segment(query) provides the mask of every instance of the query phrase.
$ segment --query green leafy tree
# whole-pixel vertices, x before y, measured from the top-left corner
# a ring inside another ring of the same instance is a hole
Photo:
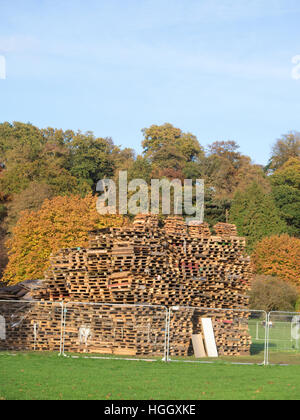
[[[111,139],[107,138],[97,138],[90,132],[83,134],[79,132],[72,139],[68,145],[68,148],[70,152],[69,161],[69,166],[68,168],[72,176],[73,176],[82,184],[86,183],[90,185],[91,190],[95,191],[97,182],[102,179],[108,177],[112,178],[114,174],[115,166],[112,156],[112,153],[114,149],[114,145]]]
[[[247,237],[248,241],[248,249],[252,251],[256,242],[267,236],[283,233],[287,231],[287,225],[281,218],[273,198],[271,194],[266,194],[258,184],[254,183],[243,192],[239,190],[235,196],[230,212],[230,221],[236,225],[241,236]]]
[[[147,158],[144,157],[139,155],[133,163],[129,169],[128,174],[128,179],[129,181],[135,179],[142,179],[146,181],[149,185],[151,180],[152,166],[150,162]]]
[[[118,175],[119,171],[130,171],[135,162],[135,153],[133,149],[129,148],[121,149],[120,147],[116,146],[115,146],[112,152],[111,158],[112,158],[115,170],[115,175]]]
[[[221,142],[213,142],[208,148],[208,155],[203,164],[203,172],[206,183],[215,190],[215,198],[221,200],[227,200],[232,199],[237,190],[245,190],[253,182],[257,182],[266,190],[270,190],[270,186],[262,167],[253,164],[248,156],[242,155],[239,151],[239,147],[237,143],[233,141]]]
[[[229,212],[231,205],[231,200],[219,199],[215,198],[215,192],[213,188],[205,188],[205,210],[204,217],[206,222],[210,224],[212,228],[216,223],[221,222],[225,223],[228,222],[228,218]]]
[[[82,187],[75,176],[70,173],[67,166],[69,152],[66,144],[70,139],[70,131],[65,135],[62,130],[49,129],[41,130],[30,124],[25,124],[16,122],[12,124],[6,123],[0,125],[0,142],[1,160],[5,168],[0,178],[0,190],[6,195],[17,194],[26,189],[31,182],[35,182],[47,184],[51,186],[57,194],[69,194],[82,192],[80,188]],[[83,193],[85,194],[89,190],[85,184]]]
[[[2,222],[7,214],[7,208],[4,206],[6,205],[0,204],[0,222]]]
[[[288,226],[288,231],[291,235],[300,236],[300,158],[291,158],[269,178],[272,185],[272,190],[276,205],[280,211],[281,216],[286,222]]]
[[[182,171],[187,163],[197,161],[200,157],[204,155],[203,149],[194,135],[190,133],[183,133],[180,129],[173,126],[172,124],[167,123],[160,126],[156,125],[143,129],[144,139],[142,143],[144,150],[144,154],[156,169],[161,170],[162,168],[173,169],[177,171]]]
[[[272,153],[267,169],[276,170],[283,166],[289,159],[294,158],[300,158],[300,133],[296,132],[292,132],[281,137],[283,138],[278,139],[274,145],[272,149]]]
[[[300,190],[300,157],[296,158],[291,158],[270,176],[270,179],[273,186],[287,185]]]
[[[284,219],[287,224],[288,228],[287,232],[293,236],[300,236],[300,191],[294,188],[287,185],[283,185],[274,187],[273,191],[273,195],[276,205],[280,212],[281,217]]]

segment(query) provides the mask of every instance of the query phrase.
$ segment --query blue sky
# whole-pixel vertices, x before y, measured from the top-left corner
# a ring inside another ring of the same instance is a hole
[[[300,130],[300,80],[292,79],[292,58],[300,53],[300,0],[58,0],[0,0],[0,55],[6,58],[6,80],[0,80],[0,121],[29,121],[40,127],[53,127],[86,131],[91,130],[99,137],[111,136],[115,143],[141,152],[142,128],[167,122],[196,135],[203,146],[217,140],[234,140],[239,143],[242,152],[251,156],[254,162],[264,164],[268,161],[272,144],[283,134],[293,130]]]

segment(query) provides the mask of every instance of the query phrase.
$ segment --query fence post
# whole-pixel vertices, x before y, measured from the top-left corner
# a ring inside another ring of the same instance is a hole
[[[65,353],[65,332],[66,320],[67,306],[67,302],[65,305],[63,302],[63,309],[62,332],[62,355],[66,357],[67,357]]]
[[[264,365],[265,367],[268,363],[268,332],[269,318],[269,314],[267,312],[263,312],[265,313],[265,333],[264,350]]]
[[[168,343],[167,345],[168,333],[168,310],[165,306],[165,333],[164,350],[164,355],[162,361],[167,362],[167,351]]]
[[[59,356],[62,356],[63,340],[63,330],[64,314],[64,303],[63,301],[59,303],[61,303],[61,328],[60,345],[60,351]]]
[[[269,366],[269,346],[270,328],[270,312],[268,312],[267,317],[266,335],[266,344],[267,342],[266,349],[266,361],[265,365]]]
[[[171,312],[171,308],[170,306],[168,310],[167,308],[167,352],[166,361],[169,362],[170,360],[169,356],[170,352],[170,328]]]

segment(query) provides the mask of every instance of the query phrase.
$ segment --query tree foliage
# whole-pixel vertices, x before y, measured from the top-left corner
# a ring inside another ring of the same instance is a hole
[[[269,166],[265,168],[252,162],[251,158],[242,154],[237,143],[233,141],[216,141],[204,148],[193,133],[185,132],[169,123],[154,125],[143,129],[142,155],[136,155],[133,149],[115,145],[111,137],[97,137],[93,133],[58,129],[50,127],[41,129],[29,123],[13,122],[4,122],[0,127],[0,227],[7,227],[10,234],[16,224],[18,235],[21,235],[20,221],[29,223],[29,213],[34,221],[39,213],[42,218],[42,209],[53,197],[78,196],[81,200],[89,194],[95,194],[96,184],[100,179],[109,178],[117,181],[120,170],[128,170],[128,181],[138,178],[143,179],[150,185],[151,179],[193,179],[205,179],[205,218],[212,226],[216,223],[230,221],[237,224],[240,235],[248,236],[249,250],[254,248],[255,243],[268,236],[287,232],[291,235],[300,237],[300,176],[299,133],[292,132],[283,136],[274,144]],[[49,252],[48,238],[43,241],[39,238],[40,253]],[[35,234],[28,229],[26,238],[31,247]],[[54,232],[59,219],[54,218],[52,223]],[[44,264],[44,260],[36,258],[37,265]],[[13,248],[14,233],[9,245]],[[11,259],[13,262],[16,254],[12,252]],[[25,269],[21,262],[20,271]],[[24,238],[23,248],[26,249]]]
[[[300,158],[290,158],[282,167],[276,170],[272,176],[269,177],[272,185],[272,190],[275,202],[280,212],[281,216],[286,222],[288,226],[288,231],[291,235],[300,237]]]
[[[290,235],[300,237],[300,191],[294,188],[287,185],[281,185],[273,188],[273,195],[276,205],[280,211],[280,215],[286,223],[288,228],[287,231]]]
[[[295,287],[276,277],[260,275],[256,277],[252,284],[250,295],[250,308],[257,310],[263,310],[267,312],[274,311],[294,311],[299,296],[299,292]]]
[[[291,158],[286,162],[277,170],[269,177],[273,186],[287,185],[296,189],[300,190],[300,157],[296,158]]]
[[[300,158],[300,133],[296,132],[292,132],[281,137],[283,138],[278,139],[274,145],[272,149],[272,154],[269,163],[268,168],[272,170],[278,169],[284,165],[289,159],[294,158]]]
[[[300,239],[285,234],[281,235],[275,235],[264,239],[258,243],[256,245],[252,258],[255,269],[258,273],[266,275],[276,276],[286,281],[300,289],[300,261],[299,257],[300,253]]]
[[[113,178],[115,166],[112,156],[115,147],[111,139],[95,138],[92,133],[88,132],[87,134],[77,133],[68,144],[69,154],[69,170],[72,176],[79,180],[81,185],[88,184],[93,192],[95,188],[98,181],[106,177]]]
[[[19,193],[28,187],[29,183],[35,181],[43,183],[47,183],[55,189],[57,194],[61,194],[66,192],[71,193],[77,190],[77,180],[70,174],[66,168],[67,156],[67,151],[64,145],[64,136],[61,130],[54,132],[51,130],[40,130],[36,127],[30,124],[16,123],[11,124],[5,123],[0,125],[0,142],[1,160],[5,168],[0,179],[0,190],[7,194]]]
[[[23,212],[21,216],[13,230],[13,235],[8,241],[9,257],[9,261],[4,273],[3,280],[10,284],[15,284],[24,280],[42,278],[45,270],[48,267],[50,254],[56,252],[62,248],[87,246],[88,240],[88,232],[94,229],[112,226],[119,226],[124,223],[124,219],[119,216],[102,216],[97,213],[96,208],[96,200],[91,194],[82,199],[80,196],[58,197],[49,200],[45,200],[40,210]]]
[[[2,204],[0,204],[0,222],[2,222],[7,214],[7,210],[5,206]]]
[[[26,210],[31,211],[40,209],[46,199],[50,199],[54,197],[54,190],[49,185],[36,182],[31,182],[26,189],[22,191],[18,194],[13,194],[11,198],[7,204],[7,216],[5,226],[9,233],[13,227],[14,227],[20,216],[22,212]]]
[[[270,190],[269,183],[267,180],[262,167],[252,164],[251,159],[247,156],[242,155],[239,151],[239,147],[237,143],[233,141],[221,142],[213,142],[208,148],[209,153],[203,164],[204,167],[203,174],[207,184],[215,189],[215,195],[217,199],[233,199],[234,194],[238,191],[243,191],[248,188],[251,183],[256,182],[265,190]]]
[[[185,133],[181,130],[168,123],[165,124],[160,126],[156,125],[146,128],[142,130],[144,137],[142,144],[145,157],[148,158],[154,167],[154,170],[171,169],[183,171],[187,163],[196,161],[205,154],[195,135],[189,133]]]
[[[279,211],[276,206],[273,198],[271,194],[266,194],[258,184],[254,183],[243,192],[238,191],[235,196],[230,212],[230,218],[231,222],[237,225],[238,231],[241,236],[246,236],[248,240],[248,250],[252,250],[256,242],[267,236],[284,233],[287,231],[287,227],[284,221],[280,218]]]
[[[32,125],[16,122],[12,124],[6,123],[0,125],[0,145],[1,161],[5,168],[0,179],[0,190],[7,194],[16,194],[26,189],[31,182],[36,182],[50,185],[57,195],[80,194],[84,196],[89,192],[94,191],[97,181],[105,177],[113,177],[116,166],[114,162],[120,154],[120,149],[115,146],[110,138],[97,138],[90,132],[85,133],[59,130],[50,128],[42,130]]]

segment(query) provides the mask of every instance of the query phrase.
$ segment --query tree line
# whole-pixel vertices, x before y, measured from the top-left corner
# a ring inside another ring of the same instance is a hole
[[[141,177],[150,184],[151,179],[205,179],[205,219],[212,227],[217,221],[237,224],[239,235],[247,237],[248,249],[255,261],[260,261],[257,253],[260,246],[271,251],[263,241],[275,237],[296,249],[300,236],[300,133],[291,131],[274,142],[268,164],[264,166],[255,164],[250,157],[241,153],[239,146],[235,141],[216,141],[206,147],[202,146],[194,134],[185,132],[169,123],[143,128],[142,154],[137,155],[133,149],[115,145],[111,138],[96,137],[93,133],[51,128],[41,129],[29,123],[5,122],[0,125],[0,220],[7,242],[10,261],[2,279],[17,282],[30,275],[26,270],[21,276],[20,268],[32,250],[26,242],[34,242],[35,229],[29,228],[26,238],[19,242],[22,223],[34,220],[38,225],[37,214],[42,219],[41,212],[49,211],[50,236],[55,236],[56,218],[51,212],[51,205],[58,210],[59,203],[68,203],[75,197],[80,211],[73,210],[64,216],[69,219],[59,223],[74,227],[83,207],[81,203],[95,199],[97,182],[103,178],[117,179],[119,171],[128,170],[128,181]],[[43,232],[35,252],[48,256],[51,246],[45,245],[47,232]],[[259,266],[258,270],[263,274],[278,275],[275,271]],[[296,260],[295,267],[286,276],[290,277],[299,274],[299,264]],[[60,237],[59,246],[68,246],[67,234],[64,242]],[[19,275],[15,270],[14,266],[19,266]],[[41,269],[31,275],[40,275]],[[45,269],[45,264],[40,263],[41,268]],[[23,260],[18,259],[18,255],[22,255]],[[86,229],[91,227],[88,222]],[[280,273],[281,278],[286,275]]]

